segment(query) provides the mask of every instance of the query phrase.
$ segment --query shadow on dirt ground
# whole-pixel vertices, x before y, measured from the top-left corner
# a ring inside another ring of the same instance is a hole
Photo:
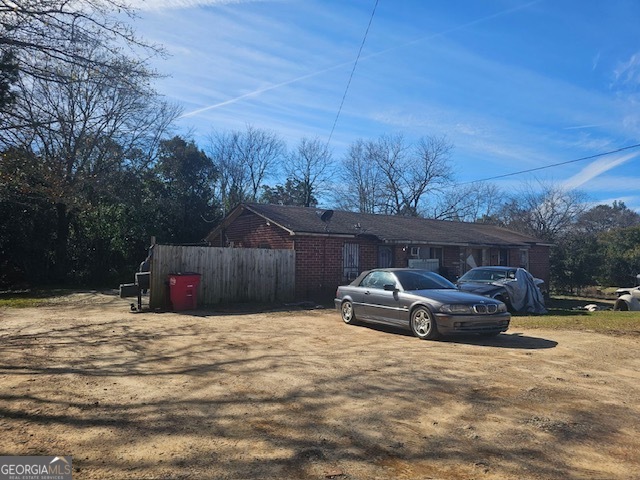
[[[453,335],[441,338],[436,342],[451,343],[456,343],[500,348],[519,349],[545,349],[557,347],[558,342],[541,338],[526,335],[522,333],[515,333],[507,332],[494,337],[488,337],[477,335]],[[388,326],[368,324],[360,324],[359,327],[406,337],[414,338],[409,330]]]
[[[504,334],[494,338],[454,337],[438,342],[423,342],[398,329],[344,326],[334,312],[278,312],[215,316],[127,314],[109,307],[82,310],[35,309],[3,319],[0,325],[1,358],[0,449],[4,454],[73,454],[74,478],[332,478],[353,479],[384,478],[537,478],[627,478],[638,471],[637,447],[638,407],[637,354],[608,352],[609,363],[597,362],[596,342],[569,338],[545,339],[528,332]],[[623,369],[616,381],[612,363],[632,360]],[[557,352],[566,343],[571,348]]]

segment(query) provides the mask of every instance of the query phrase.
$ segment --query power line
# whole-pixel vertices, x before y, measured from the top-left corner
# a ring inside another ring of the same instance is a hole
[[[327,146],[328,146],[332,138],[337,122],[342,110],[346,96],[354,74],[357,65],[359,60],[375,13],[379,0],[376,0],[362,41],[355,61],[349,78],[344,92],[342,98],[338,111],[333,123],[327,142]]]
[[[627,146],[614,150],[585,157],[557,163],[520,171],[500,175],[477,180],[460,183],[459,185],[463,185],[488,181],[532,172],[569,164],[601,157],[640,147],[640,144],[635,144],[633,145]]]

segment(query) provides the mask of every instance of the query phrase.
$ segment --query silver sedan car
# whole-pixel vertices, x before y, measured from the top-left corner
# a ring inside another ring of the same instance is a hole
[[[504,302],[482,296],[463,292],[457,289],[455,285],[436,273],[423,270],[413,269],[390,268],[366,271],[359,275],[351,284],[338,287],[335,300],[335,304],[345,324],[352,324],[359,320],[370,322],[409,328],[416,337],[423,339],[438,339],[441,335],[456,334],[479,334],[489,336],[494,336],[508,329],[511,317]]]

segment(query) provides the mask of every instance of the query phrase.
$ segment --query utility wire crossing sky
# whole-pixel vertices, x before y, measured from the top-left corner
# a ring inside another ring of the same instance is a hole
[[[185,109],[178,126],[204,145],[210,133],[244,128],[248,125],[277,132],[293,148],[304,137],[326,139],[338,160],[356,139],[375,139],[384,134],[402,133],[409,142],[426,135],[445,136],[454,146],[452,157],[459,184],[488,179],[508,192],[528,181],[540,181],[583,190],[599,203],[623,202],[640,212],[640,108],[640,36],[636,33],[640,15],[640,2],[633,0],[598,1],[446,0],[349,0],[253,0],[140,0],[141,17],[134,26],[143,37],[164,45],[172,56],[154,67],[170,76],[159,84],[160,91]]]

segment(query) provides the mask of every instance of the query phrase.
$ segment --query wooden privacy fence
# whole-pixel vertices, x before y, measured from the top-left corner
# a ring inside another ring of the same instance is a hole
[[[151,265],[150,288],[150,308],[170,308],[169,298],[168,275],[174,273],[197,273],[201,274],[197,295],[198,305],[211,305],[223,303],[291,301],[295,294],[295,250],[256,249],[155,245]]]

